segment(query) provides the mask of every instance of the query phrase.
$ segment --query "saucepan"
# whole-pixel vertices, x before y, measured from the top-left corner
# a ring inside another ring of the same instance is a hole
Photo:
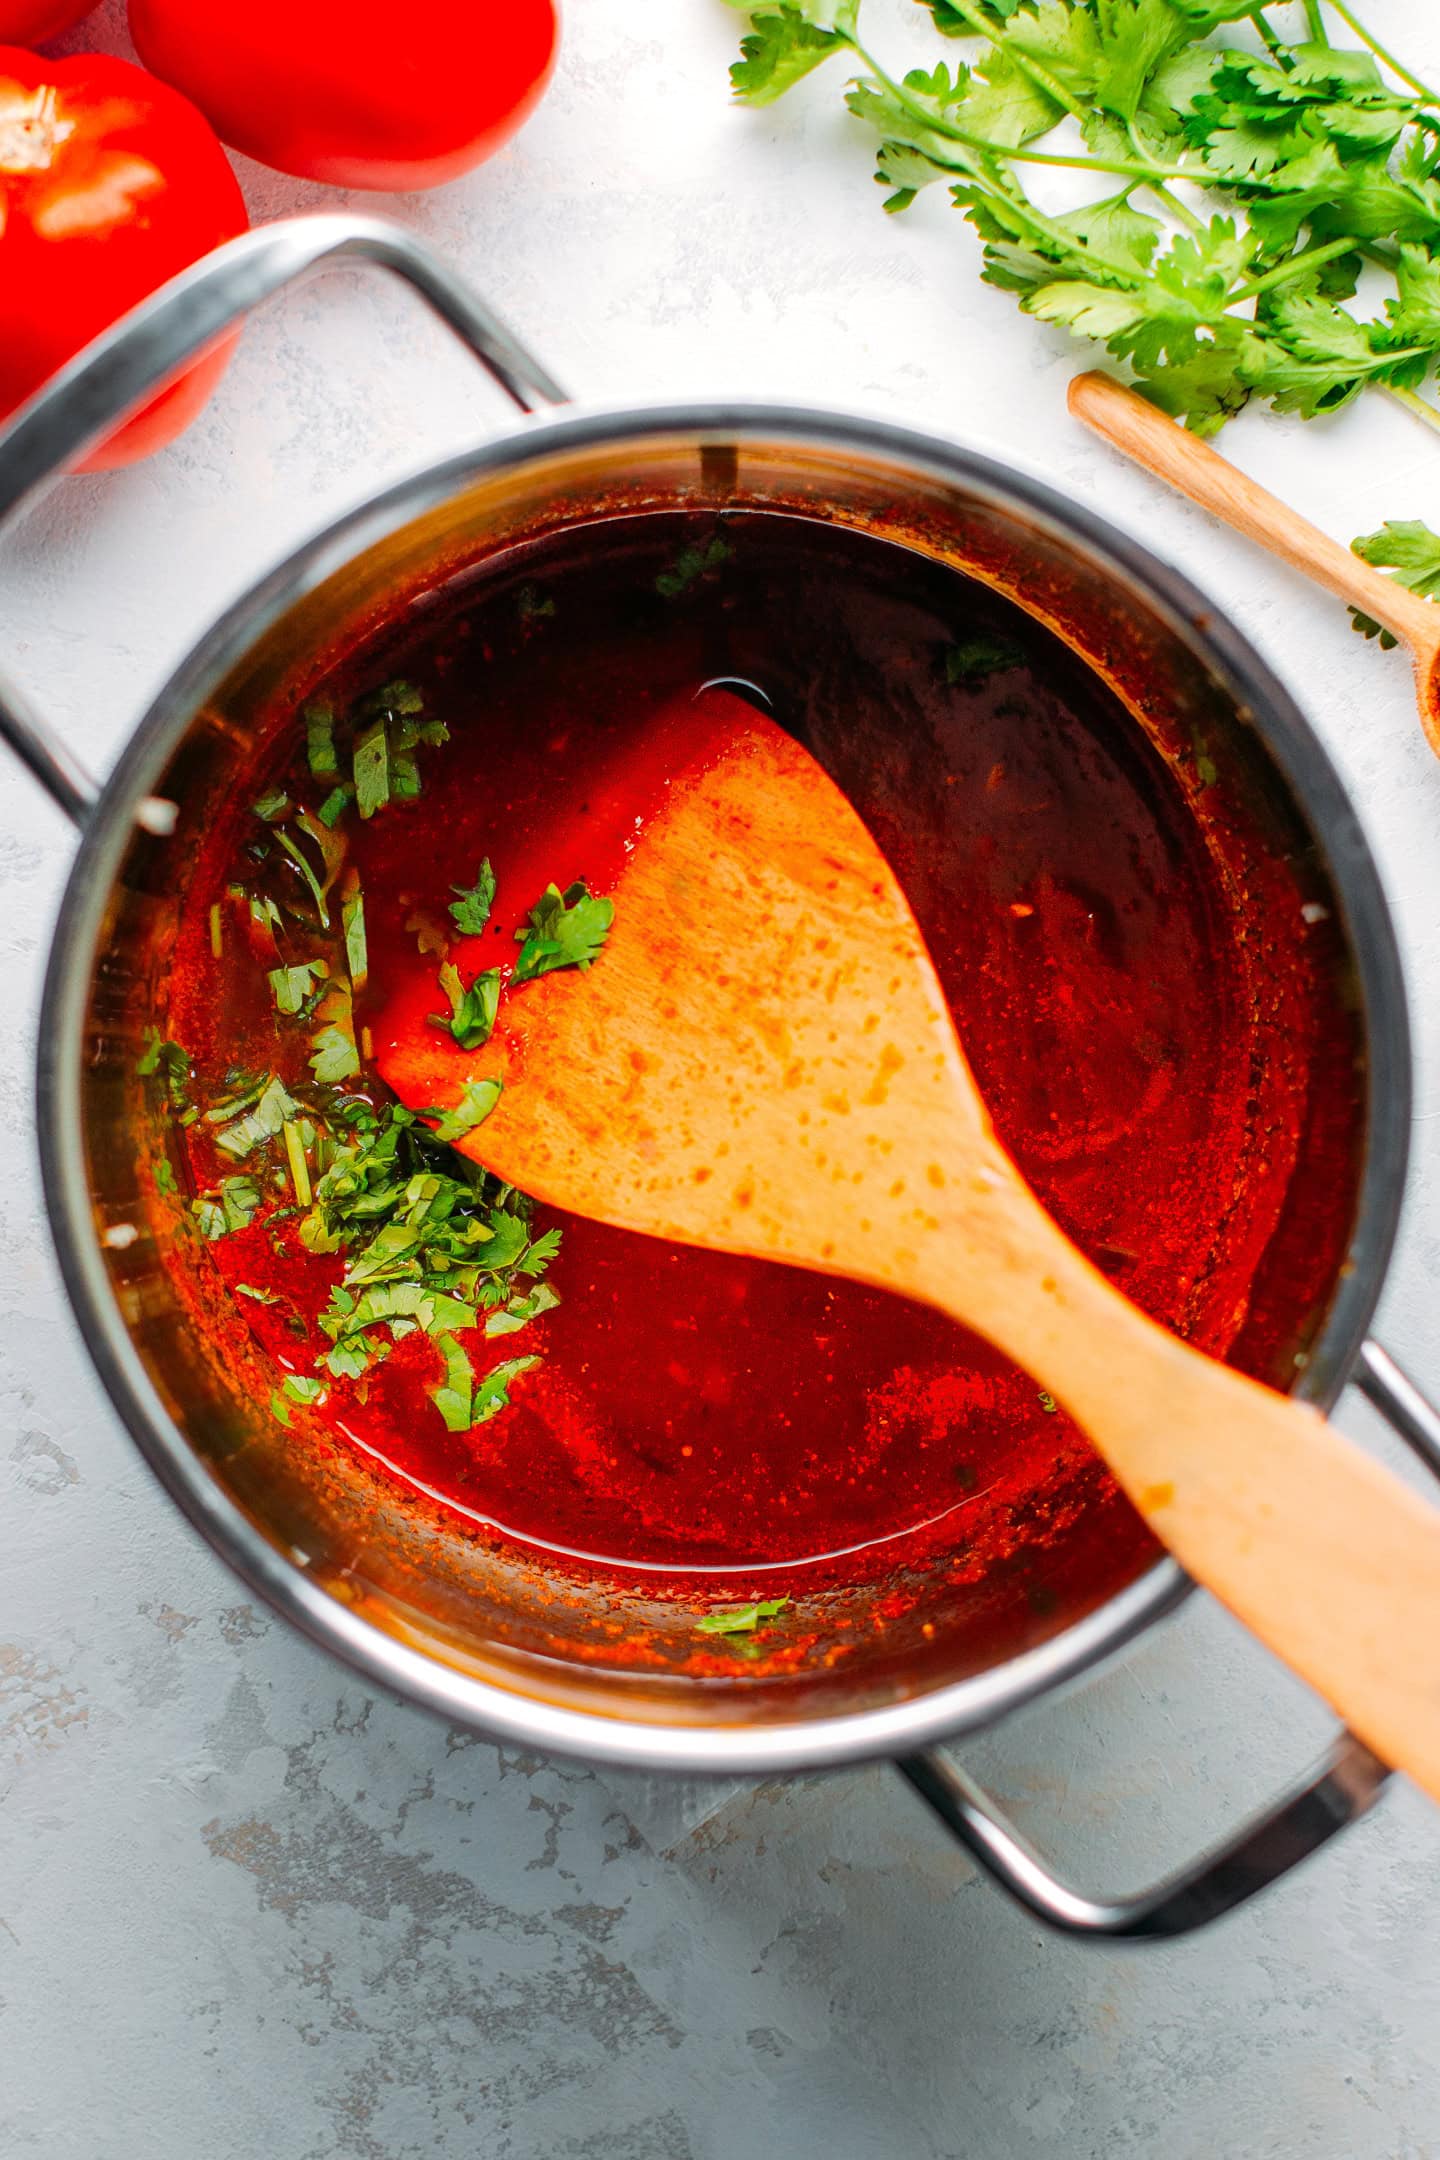
[[[1231,879],[1237,905],[1264,906],[1268,877],[1300,864],[1322,891],[1359,1054],[1353,1213],[1329,1274],[1285,1338],[1304,1345],[1264,1375],[1328,1408],[1354,1382],[1438,1475],[1440,1420],[1369,1333],[1403,1196],[1411,1090],[1403,982],[1386,905],[1356,813],[1301,712],[1236,629],[1179,575],[1059,493],[955,444],[873,419],[754,402],[569,411],[555,382],[463,284],[406,232],[381,222],[320,215],[249,233],[166,287],[73,363],[0,437],[0,516],[7,516],[178,369],[284,286],[336,263],[374,264],[410,283],[528,418],[511,432],[405,480],[329,525],[247,593],[206,633],[153,703],[104,786],[96,786],[16,692],[0,690],[0,730],[80,833],[45,983],[38,1079],[39,1132],[48,1207],[67,1288],[101,1379],[143,1454],[175,1500],[223,1558],[286,1618],[369,1678],[466,1726],[532,1746],[660,1772],[778,1775],[889,1757],[980,1865],[1043,1922],[1081,1937],[1168,1937],[1241,1903],[1370,1808],[1389,1773],[1353,1736],[1340,1735],[1321,1766],[1227,1844],[1137,1895],[1099,1900],[1065,1886],[939,1743],[961,1740],[1108,1659],[1178,1605],[1190,1585],[1142,1536],[1113,1536],[1119,1503],[1071,1508],[1076,1526],[1043,1584],[991,1585],[982,1625],[937,1585],[910,1594],[906,1620],[848,1656],[821,1656],[785,1677],[696,1677],[665,1649],[682,1623],[658,1591],[558,1574],[539,1557],[445,1527],[366,1466],[297,1451],[206,1334],[202,1306],[153,1204],[152,1141],[134,1071],[147,1024],[163,1004],[166,962],[197,834],[245,777],[296,682],[403,610],[416,611],[518,537],[645,508],[777,506],[897,538],[1019,603],[1101,672],[1168,756],[1203,764],[1250,821]],[[604,1649],[618,1627],[640,1624],[656,1647],[644,1670],[617,1670]]]

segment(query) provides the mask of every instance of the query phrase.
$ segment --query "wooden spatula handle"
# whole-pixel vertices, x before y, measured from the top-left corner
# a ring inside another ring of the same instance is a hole
[[[1072,380],[1068,394],[1069,410],[1128,457],[1234,529],[1377,620],[1408,643],[1432,651],[1438,638],[1435,605],[1411,594],[1316,527],[1128,387],[1102,372],[1087,372]]]
[[[1329,1703],[1376,1753],[1440,1800],[1440,1512],[1331,1426],[1318,1411],[1242,1376],[1187,1346],[1132,1305],[1077,1252],[1025,1194],[1033,1213],[1015,1217],[1016,1243],[998,1239],[983,1311],[970,1273],[953,1309],[996,1339],[1102,1443],[1105,1456],[1129,1495],[1177,1558]]]

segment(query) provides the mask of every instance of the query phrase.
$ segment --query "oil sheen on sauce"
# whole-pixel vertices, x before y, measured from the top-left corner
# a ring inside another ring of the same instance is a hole
[[[431,935],[486,855],[498,875],[492,960],[514,959],[513,930],[537,895],[534,870],[603,891],[615,864],[615,817],[585,793],[643,714],[708,680],[752,682],[849,792],[906,886],[1001,1135],[1061,1225],[1144,1307],[1196,1341],[1268,1377],[1298,1343],[1335,1279],[1353,1204],[1354,1067],[1350,1026],[1306,962],[1260,1013],[1224,868],[1175,777],[1110,691],[1017,610],[918,553],[815,520],[753,512],[723,519],[634,516],[515,551],[336,675],[337,702],[393,675],[416,682],[451,741],[422,755],[422,793],[346,830],[365,893],[371,973],[362,1023],[438,965]],[[823,1560],[871,1575],[960,1541],[1001,1551],[1061,1460],[1084,1444],[1030,1380],[945,1318],[882,1293],[776,1265],[683,1249],[546,1211],[565,1233],[550,1279],[563,1301],[514,1345],[543,1355],[502,1414],[471,1433],[448,1434],[427,1398],[437,1353],[423,1336],[400,1343],[360,1396],[338,1384],[323,1414],[340,1439],[451,1514],[539,1547],[636,1572],[777,1574]],[[251,813],[239,804],[202,859],[177,957],[170,1029],[214,1080],[228,1064],[278,1065],[281,1033],[260,967],[212,953],[204,930],[211,900],[245,875]],[[208,1248],[223,1280],[279,1289],[281,1304],[245,1303],[245,1323],[286,1367],[309,1370],[295,1315],[311,1332],[340,1269],[249,1228]],[[1260,1101],[1257,1028],[1288,1025],[1296,1079]],[[302,749],[271,776],[311,795]],[[1301,1142],[1331,1173],[1296,1188]]]

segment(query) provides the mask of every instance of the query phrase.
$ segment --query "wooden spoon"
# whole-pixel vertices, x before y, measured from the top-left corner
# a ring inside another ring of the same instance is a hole
[[[1210,1361],[1140,1312],[1059,1232],[997,1139],[959,1045],[944,995],[903,891],[855,811],[807,751],[729,692],[706,691],[688,709],[687,752],[613,886],[615,924],[591,971],[556,973],[507,993],[496,1037],[466,1060],[413,1027],[378,1042],[385,1077],[414,1106],[456,1099],[465,1078],[503,1078],[498,1106],[461,1144],[474,1158],[543,1201],[635,1231],[850,1276],[933,1304],[998,1345],[1074,1414],[1165,1543],[1384,1758],[1440,1794],[1440,1514],[1306,1407]],[[557,835],[555,864],[568,876],[577,865]]]
[[[1418,709],[1430,746],[1440,755],[1440,608],[1369,565],[1321,531],[1132,390],[1102,372],[1087,372],[1072,380],[1068,394],[1069,410],[1127,456],[1220,520],[1376,620],[1410,648],[1414,663]]]

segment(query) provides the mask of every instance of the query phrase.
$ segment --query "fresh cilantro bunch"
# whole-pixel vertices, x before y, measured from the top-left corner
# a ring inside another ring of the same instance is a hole
[[[731,80],[741,101],[768,105],[833,55],[852,64],[846,103],[879,137],[878,175],[891,213],[906,210],[921,189],[941,182],[984,242],[983,277],[1017,296],[1024,310],[1099,343],[1129,368],[1146,394],[1197,432],[1211,435],[1253,396],[1305,417],[1339,409],[1366,387],[1382,386],[1440,429],[1440,413],[1418,394],[1440,359],[1440,97],[1378,44],[1343,0],[1285,6],[1261,0],[926,0],[944,55],[896,80],[862,41],[862,0],[733,0],[751,19]],[[1056,212],[1035,199],[1035,177],[1062,168],[1093,175],[1095,196],[1080,208]],[[1382,273],[1388,289],[1378,309],[1349,308],[1367,265]],[[1363,49],[1331,45],[1334,22],[1346,25]],[[1305,37],[1294,43],[1277,26],[1304,18]]]

